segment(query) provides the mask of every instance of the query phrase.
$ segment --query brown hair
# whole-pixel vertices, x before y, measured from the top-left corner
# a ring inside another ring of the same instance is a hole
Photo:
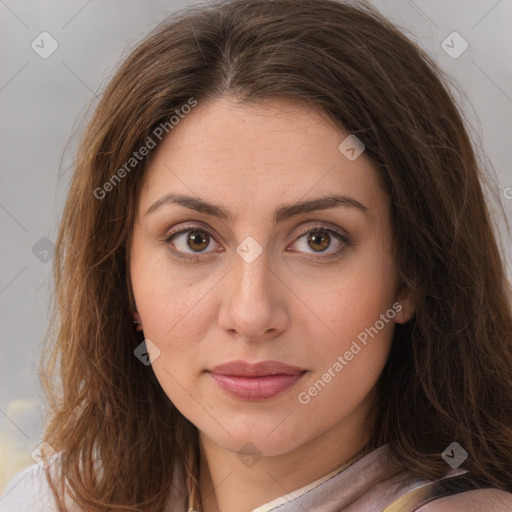
[[[63,496],[66,477],[69,491],[85,511],[162,511],[175,470],[186,474],[190,506],[197,505],[198,430],[175,408],[160,386],[150,366],[143,365],[132,353],[142,340],[133,329],[131,310],[134,306],[128,271],[130,237],[148,159],[142,160],[99,200],[96,193],[147,139],[155,129],[189,101],[233,97],[245,104],[279,98],[315,106],[364,143],[366,157],[373,162],[391,199],[395,257],[401,281],[418,295],[417,315],[408,324],[396,326],[391,353],[380,379],[374,432],[369,449],[389,443],[398,460],[415,475],[434,479],[449,469],[439,454],[455,440],[470,454],[465,464],[480,485],[512,491],[512,316],[509,286],[481,183],[483,176],[464,123],[446,86],[445,77],[428,56],[369,5],[328,0],[237,0],[189,9],[160,24],[129,56],[111,79],[82,139],[58,237],[54,263],[56,289],[50,350],[42,363],[42,377],[52,413],[43,439],[60,452],[61,477],[53,481],[55,493]],[[58,369],[60,386],[53,379]]]

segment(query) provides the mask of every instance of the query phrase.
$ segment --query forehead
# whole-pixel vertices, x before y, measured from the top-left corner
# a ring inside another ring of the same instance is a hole
[[[348,159],[338,147],[349,136],[323,113],[312,107],[289,101],[273,100],[260,104],[237,103],[230,99],[217,99],[200,103],[175,126],[151,156],[140,201],[141,210],[166,193],[174,192],[220,199],[226,204],[235,201],[241,206],[275,204],[323,194],[335,193],[357,195],[361,203],[385,200],[377,175],[371,163],[362,155],[354,160]]]

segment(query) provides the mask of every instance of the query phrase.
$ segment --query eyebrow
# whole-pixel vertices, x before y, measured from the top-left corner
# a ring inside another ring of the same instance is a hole
[[[309,200],[281,206],[276,209],[273,216],[273,220],[275,224],[282,222],[292,217],[302,214],[337,207],[347,207],[356,209],[366,214],[369,208],[354,198],[344,195],[333,194]],[[217,205],[198,197],[194,197],[180,194],[169,193],[159,199],[149,207],[145,214],[145,216],[164,205],[171,204],[177,204],[202,213],[217,217],[228,222],[232,222],[236,219],[227,208],[221,205]]]

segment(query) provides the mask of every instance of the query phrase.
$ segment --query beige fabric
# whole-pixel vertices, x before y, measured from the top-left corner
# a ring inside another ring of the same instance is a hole
[[[396,471],[391,470],[392,455],[388,445],[384,445],[363,457],[347,468],[341,467],[327,475],[301,488],[259,506],[250,512],[382,512],[384,508],[402,496],[411,491],[417,490],[429,484],[428,480],[414,478],[405,470]],[[168,512],[187,512],[186,507],[176,508],[177,503],[182,503],[183,496],[176,490],[169,504]],[[463,475],[467,470],[461,468],[452,469],[447,466],[449,470],[445,476]],[[391,508],[388,512],[396,512]]]

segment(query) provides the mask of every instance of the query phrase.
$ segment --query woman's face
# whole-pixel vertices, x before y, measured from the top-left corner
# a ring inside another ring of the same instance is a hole
[[[130,270],[136,304],[157,379],[172,402],[208,438],[228,450],[238,453],[250,444],[265,456],[287,453],[331,431],[344,436],[361,436],[361,425],[369,411],[375,385],[388,356],[395,322],[407,321],[413,313],[403,300],[398,304],[398,280],[391,249],[390,201],[379,185],[377,174],[365,157],[350,149],[350,139],[338,148],[347,136],[316,111],[294,103],[270,101],[261,106],[238,105],[227,99],[201,103],[179,122],[152,155],[142,191],[131,246]],[[181,196],[178,203],[167,195]],[[258,367],[251,365],[271,361]]]

